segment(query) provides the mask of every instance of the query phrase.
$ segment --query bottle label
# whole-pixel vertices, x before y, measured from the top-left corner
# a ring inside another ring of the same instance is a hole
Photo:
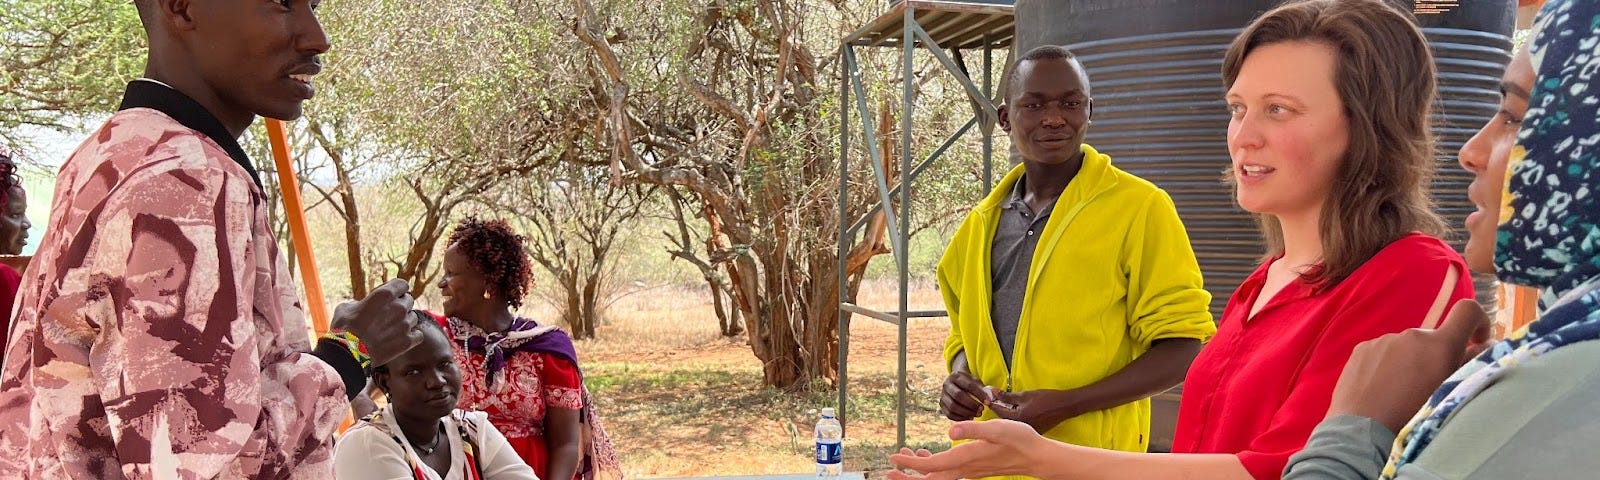
[[[816,443],[816,461],[820,464],[838,464],[842,462],[842,443],[836,441],[830,442],[824,442],[820,441]]]

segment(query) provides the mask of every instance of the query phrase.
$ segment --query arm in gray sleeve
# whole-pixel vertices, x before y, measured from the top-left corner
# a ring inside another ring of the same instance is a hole
[[[1321,422],[1313,432],[1304,449],[1291,457],[1283,475],[1282,480],[1338,480],[1377,479],[1386,463],[1397,435],[1373,419],[1351,415],[1340,415]]]

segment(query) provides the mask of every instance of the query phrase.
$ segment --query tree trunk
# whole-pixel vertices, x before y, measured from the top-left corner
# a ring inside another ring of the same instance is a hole
[[[810,276],[814,278],[827,280],[811,282],[809,296],[812,300],[805,312],[806,318],[804,333],[808,345],[825,347],[816,349],[806,356],[808,369],[818,377],[836,381],[838,377],[838,361],[839,341],[838,333],[839,307],[837,265],[835,261],[836,254],[824,254],[818,253],[812,255]],[[856,285],[847,284],[851,289],[850,293],[853,297]]]
[[[705,279],[709,288],[715,313],[718,318],[721,335],[725,337],[735,337],[746,332],[741,318],[740,310],[732,305],[732,299],[723,297],[726,288],[719,279],[714,276],[707,276]]]
[[[581,327],[572,332],[575,338],[580,339],[594,338],[596,333],[596,327],[599,318],[598,305],[600,293],[600,275],[594,274],[585,279],[581,299],[581,308],[578,317],[581,321]]]
[[[790,259],[783,252],[774,251],[761,255],[759,275],[734,275],[736,304],[743,306],[749,321],[752,348],[763,364],[764,384],[793,391],[809,390],[816,379],[837,379],[838,339],[838,303],[836,257],[833,251],[819,249],[800,259]],[[754,262],[748,262],[743,271],[750,272]],[[850,283],[852,296],[858,284]]]
[[[346,257],[352,298],[358,299],[365,298],[368,293],[368,276],[365,269],[363,245],[361,235],[361,218],[355,192],[355,187],[350,176],[351,164],[345,156],[344,145],[338,141],[341,123],[335,122],[327,125],[332,129],[331,133],[323,128],[326,124],[311,118],[306,125],[312,137],[328,157],[336,175],[338,203],[334,208],[344,221],[344,231],[346,246]],[[328,193],[320,188],[317,190],[330,202],[336,200],[328,197]]]
[[[403,260],[393,261],[396,266],[396,276],[410,283],[411,293],[414,297],[421,296],[436,277],[440,267],[430,265],[437,244],[447,228],[446,221],[459,201],[459,197],[453,197],[450,191],[453,186],[446,186],[436,197],[428,195],[422,188],[420,181],[413,180],[407,182],[424,208],[423,217],[413,230],[412,241]]]
[[[728,293],[728,308],[730,317],[728,322],[729,326],[724,333],[726,336],[733,337],[747,333],[746,323],[741,310],[733,307],[731,293]]]
[[[356,201],[353,183],[341,155],[329,152],[339,184],[339,194],[343,207],[345,223],[346,254],[352,297],[358,299],[365,298],[368,293],[368,280],[365,267],[361,236],[359,207]]]
[[[583,328],[581,289],[578,284],[577,275],[572,271],[572,266],[569,262],[566,266],[567,272],[563,272],[558,280],[562,286],[564,301],[564,305],[560,313],[570,335],[577,336]]]

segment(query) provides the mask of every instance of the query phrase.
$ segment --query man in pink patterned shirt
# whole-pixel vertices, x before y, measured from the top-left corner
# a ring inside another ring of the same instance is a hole
[[[316,58],[330,47],[313,13],[315,0],[134,0],[151,45],[145,77],[129,84],[121,108],[70,157],[60,170],[48,230],[23,280],[0,381],[0,478],[296,478],[332,478],[331,436],[348,409],[348,398],[366,385],[364,366],[383,363],[420,342],[405,281],[390,281],[364,300],[339,306],[333,321],[343,334],[326,336],[310,349],[304,313],[266,218],[267,201],[255,170],[236,140],[258,115],[293,120],[313,93],[309,78],[321,69]]]

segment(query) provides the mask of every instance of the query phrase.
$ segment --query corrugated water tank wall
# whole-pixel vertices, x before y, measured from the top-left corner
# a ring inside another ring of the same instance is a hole
[[[1438,168],[1432,191],[1440,212],[1456,233],[1450,242],[1460,251],[1464,247],[1467,236],[1463,226],[1466,216],[1476,209],[1465,194],[1473,176],[1460,167],[1457,154],[1463,145],[1497,113],[1500,100],[1498,86],[1511,57],[1513,42],[1511,36],[1516,20],[1515,1],[1474,1],[1437,13],[1428,13],[1427,4],[1447,5],[1454,2],[1419,2],[1418,19],[1431,45],[1439,75],[1438,84],[1440,103],[1435,110],[1436,125],[1434,130],[1439,147]],[[1493,275],[1475,275],[1478,297],[1485,305],[1493,305],[1495,292]]]

